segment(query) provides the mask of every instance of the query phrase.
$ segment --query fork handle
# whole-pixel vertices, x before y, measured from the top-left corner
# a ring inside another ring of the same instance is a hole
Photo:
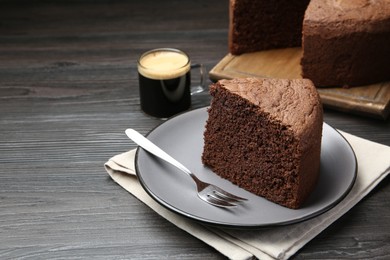
[[[186,173],[191,176],[192,175],[189,169],[188,169],[183,165],[164,151],[141,134],[135,130],[130,128],[125,130],[125,132],[128,137],[138,145],[147,151],[169,163],[178,168]]]

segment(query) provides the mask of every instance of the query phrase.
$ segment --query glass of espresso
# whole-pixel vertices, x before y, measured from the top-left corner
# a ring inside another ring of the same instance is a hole
[[[141,108],[146,114],[160,118],[167,118],[184,111],[188,109],[191,105],[191,61],[188,55],[184,52],[180,50],[169,48],[161,48],[148,51],[140,56],[138,63],[139,87],[140,94]],[[204,87],[199,91],[199,87],[197,92],[203,91]],[[203,84],[201,78],[201,86]],[[200,77],[203,77],[202,72]]]

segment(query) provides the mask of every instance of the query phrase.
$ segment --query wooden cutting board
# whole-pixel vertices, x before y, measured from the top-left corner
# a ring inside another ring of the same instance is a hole
[[[301,78],[301,72],[300,61],[302,56],[302,52],[301,48],[288,48],[286,49],[279,49],[250,53],[244,54],[237,56],[228,53],[209,73],[209,76],[212,81],[216,81],[220,79],[228,79],[240,77],[257,77],[280,78],[289,78],[287,79]],[[337,87],[331,88],[316,88],[320,94],[322,101],[325,106],[347,112],[374,117],[386,120],[390,113],[390,81],[376,84],[346,88]]]

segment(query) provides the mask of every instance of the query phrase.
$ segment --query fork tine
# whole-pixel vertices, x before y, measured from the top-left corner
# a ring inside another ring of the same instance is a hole
[[[227,199],[229,199],[239,201],[247,201],[248,199],[237,196],[226,191],[216,186],[213,186],[213,187],[215,190],[216,191],[220,194]]]
[[[198,194],[201,199],[210,204],[214,206],[225,208],[229,208],[237,206],[238,205],[228,202],[229,201],[219,199],[213,196],[208,195],[208,194],[204,196],[200,196],[200,194]]]
[[[222,193],[217,190],[213,190],[209,193],[209,197],[210,196],[217,198],[217,199],[226,201],[230,203],[237,203],[242,201],[235,198],[225,195],[227,194]]]

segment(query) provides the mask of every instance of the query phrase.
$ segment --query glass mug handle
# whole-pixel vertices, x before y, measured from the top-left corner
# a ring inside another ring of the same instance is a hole
[[[200,93],[206,90],[206,87],[204,85],[204,75],[205,70],[203,64],[192,64],[190,69],[199,68],[199,71],[200,81],[199,85],[191,86],[191,95],[193,95],[199,93]]]

